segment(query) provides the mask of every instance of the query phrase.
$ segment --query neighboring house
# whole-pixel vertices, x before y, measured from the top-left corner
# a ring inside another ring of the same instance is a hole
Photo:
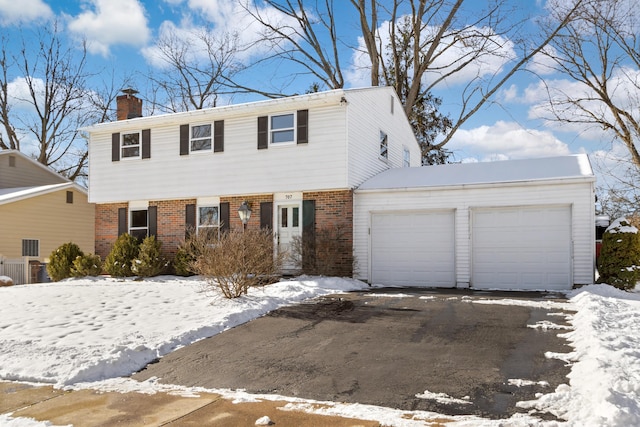
[[[355,192],[354,225],[354,251],[360,266],[358,278],[374,283],[410,286],[471,287],[479,289],[558,290],[572,289],[573,285],[594,283],[595,209],[594,176],[588,157],[583,155],[561,157],[477,163],[456,164],[385,171],[366,181]]]
[[[242,227],[237,211],[243,202],[247,202],[253,211],[247,228],[268,228],[274,231],[276,250],[288,247],[295,235],[311,240],[317,231],[326,227],[341,227],[347,231],[345,238],[351,248],[353,225],[353,190],[369,178],[388,169],[421,165],[420,150],[402,106],[393,89],[388,86],[362,89],[338,90],[166,115],[141,117],[141,102],[130,90],[117,98],[119,121],[99,124],[85,129],[89,134],[89,201],[96,204],[96,252],[105,258],[119,234],[126,232],[139,237],[154,235],[162,242],[165,255],[172,256],[190,228],[225,229]],[[345,275],[352,275],[351,252],[335,260]]]
[[[79,245],[84,252],[94,252],[94,206],[88,203],[88,196],[86,190],[18,151],[12,150],[0,151],[0,256],[11,259],[24,258],[30,261],[47,262],[50,253],[64,243],[71,241]]]

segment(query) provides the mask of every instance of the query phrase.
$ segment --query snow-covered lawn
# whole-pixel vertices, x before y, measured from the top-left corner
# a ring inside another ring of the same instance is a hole
[[[57,283],[0,288],[0,380],[52,383],[59,387],[148,392],[167,390],[189,394],[203,390],[163,386],[152,380],[141,384],[123,377],[140,369],[153,360],[178,348],[260,316],[276,308],[321,295],[365,288],[365,283],[347,279],[305,277],[251,290],[248,295],[236,300],[223,299],[218,293],[204,290],[204,283],[197,278],[184,279],[167,276],[141,281],[107,279],[75,279]],[[518,403],[523,408],[548,411],[568,421],[564,423],[540,421],[532,415],[522,414],[509,418],[506,425],[523,426],[527,425],[620,426],[640,425],[640,294],[623,292],[605,285],[591,285],[572,292],[568,303],[546,301],[500,300],[480,302],[495,304],[538,304],[545,307],[577,311],[570,319],[573,329],[563,332],[575,350],[568,354],[547,354],[565,360],[572,365],[567,383],[533,401]],[[253,396],[239,391],[211,390],[239,401],[254,399],[282,399],[290,401],[285,409],[306,409],[321,413],[377,420],[386,425],[403,426],[422,426],[437,414],[401,411],[387,408],[327,402],[320,406],[314,402],[277,396]],[[454,421],[451,425],[495,426],[504,425],[505,421],[487,420],[471,416],[445,417]],[[1,424],[20,425],[27,421],[0,414]],[[447,399],[439,393],[426,390],[420,397]],[[530,327],[554,328],[553,319]],[[527,379],[510,379],[514,383],[526,383]],[[381,293],[380,298],[392,297]]]

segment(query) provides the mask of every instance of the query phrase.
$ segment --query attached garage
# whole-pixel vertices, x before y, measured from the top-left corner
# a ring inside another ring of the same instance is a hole
[[[469,287],[479,289],[524,290],[567,290],[576,285],[593,283],[595,242],[594,177],[587,155],[548,158],[391,169],[379,174],[362,184],[354,193],[354,251],[358,264],[356,277],[373,284],[390,286]]]
[[[371,277],[374,282],[385,283],[392,283],[403,286],[423,286],[428,284],[432,286],[455,287],[454,219],[453,210],[448,211],[396,212],[373,213],[371,217],[371,252],[372,264]]]

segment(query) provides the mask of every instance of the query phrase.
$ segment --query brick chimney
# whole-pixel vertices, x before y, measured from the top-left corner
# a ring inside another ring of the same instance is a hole
[[[142,117],[142,100],[136,97],[135,94],[139,92],[131,88],[121,90],[125,94],[119,96],[116,98],[117,110],[117,120],[124,120],[138,117]]]

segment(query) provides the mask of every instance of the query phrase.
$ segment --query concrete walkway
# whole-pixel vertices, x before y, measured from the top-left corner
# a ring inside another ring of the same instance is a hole
[[[76,427],[129,426],[213,426],[255,426],[257,420],[267,415],[276,427],[294,426],[337,427],[373,427],[380,426],[377,422],[309,414],[304,412],[281,410],[288,402],[270,401],[235,404],[215,394],[200,393],[197,397],[184,397],[162,393],[153,394],[105,392],[91,390],[69,391],[57,390],[50,386],[34,386],[27,384],[11,382],[0,382],[0,414],[10,413],[13,418],[26,417],[41,421],[48,421],[55,426],[62,425],[72,425]]]

